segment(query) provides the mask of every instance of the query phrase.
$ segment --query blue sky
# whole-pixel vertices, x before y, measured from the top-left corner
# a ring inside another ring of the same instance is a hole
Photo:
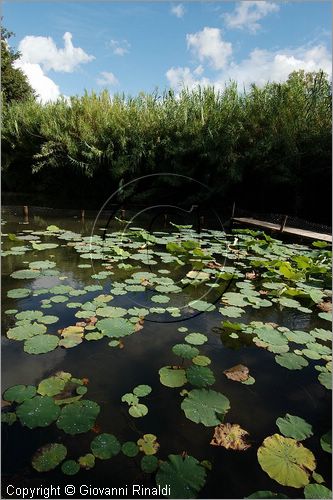
[[[261,86],[268,80],[284,81],[291,70],[303,68],[310,71],[321,68],[330,73],[331,63],[330,43],[331,37],[331,2],[275,2],[255,1],[233,2],[104,2],[89,1],[81,2],[17,2],[13,1],[3,3],[4,25],[17,35],[11,43],[20,49],[22,56],[18,63],[44,101],[55,99],[61,94],[67,95],[82,94],[85,89],[98,91],[107,87],[111,93],[122,92],[133,95],[142,90],[150,92],[157,87],[162,90],[171,86],[178,90],[183,84],[191,88],[198,84],[205,85],[212,84],[221,89],[229,79],[234,79],[242,86],[255,82]]]

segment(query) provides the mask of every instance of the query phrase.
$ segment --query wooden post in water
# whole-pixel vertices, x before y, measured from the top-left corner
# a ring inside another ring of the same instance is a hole
[[[28,206],[23,206],[23,213],[24,217],[24,221],[27,225],[29,222],[29,210]]]
[[[168,227],[167,226],[167,214],[164,214],[164,228]]]
[[[288,215],[285,215],[281,224],[280,231],[282,233],[285,227],[288,217]]]
[[[83,209],[81,209],[81,221],[84,221],[85,215],[85,210]]]
[[[231,219],[235,218],[234,217],[235,211],[235,200],[233,203],[232,210]]]
[[[125,209],[121,209],[121,217],[124,221],[125,217],[125,212],[126,214]]]

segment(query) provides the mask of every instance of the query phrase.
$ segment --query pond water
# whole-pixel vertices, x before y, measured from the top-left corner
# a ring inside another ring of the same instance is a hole
[[[9,388],[20,384],[37,386],[43,380],[62,370],[83,381],[88,392],[80,399],[96,402],[100,408],[95,424],[85,432],[72,435],[59,428],[54,421],[49,426],[28,428],[19,419],[11,425],[2,424],[2,496],[8,499],[7,484],[24,487],[73,484],[76,488],[75,498],[92,498],[79,492],[80,484],[95,487],[129,487],[127,497],[132,498],[131,484],[156,487],[155,474],[141,471],[142,452],[132,458],[120,453],[108,460],[96,459],[94,467],[87,469],[81,467],[77,475],[64,475],[60,466],[46,472],[39,472],[32,467],[31,460],[36,450],[48,443],[61,443],[67,447],[67,459],[76,460],[91,451],[90,444],[99,434],[110,433],[122,443],[135,442],[147,433],[155,435],[160,446],[156,455],[159,461],[166,461],[169,455],[187,455],[211,464],[205,470],[205,483],[193,494],[189,488],[189,498],[244,498],[259,490],[269,490],[283,494],[290,498],[304,498],[303,489],[280,484],[265,472],[258,461],[257,452],[264,439],[280,432],[275,420],[288,414],[300,417],[312,425],[312,434],[301,443],[315,456],[317,473],[323,476],[326,488],[331,488],[331,454],[323,450],[319,439],[331,429],[331,391],[317,379],[320,374],[330,374],[330,345],[327,334],[331,324],[307,295],[310,287],[323,295],[319,301],[328,297],[326,271],[314,272],[311,279],[278,274],[271,270],[261,270],[260,276],[245,276],[262,257],[289,260],[295,255],[310,255],[314,259],[327,250],[288,243],[281,244],[275,240],[262,243],[264,237],[240,234],[237,241],[220,230],[196,233],[189,228],[161,227],[151,239],[145,231],[122,229],[124,225],[105,216],[99,219],[55,216],[48,212],[26,220],[13,210],[5,209],[3,213],[2,306],[2,394]],[[215,425],[206,426],[187,417],[181,406],[188,395],[181,390],[213,390],[222,394],[231,402],[225,416],[215,415],[220,422],[238,424],[248,432],[248,449],[241,451],[211,445]],[[7,332],[16,326],[32,324],[15,316],[22,311],[40,311],[45,315],[57,316],[55,321],[45,325],[46,332],[61,340],[60,330],[86,321],[85,335],[96,331],[101,338],[88,340],[79,335],[70,347],[57,346],[48,352],[35,355],[24,350],[35,333],[20,341],[7,337]],[[177,343],[197,348],[210,372],[198,372],[204,381],[192,380],[188,371],[185,376],[191,380],[172,388],[161,383],[159,371],[164,366],[174,367],[180,378],[189,367],[199,365],[174,353],[172,349]],[[149,412],[141,417],[129,415],[129,405],[120,399],[140,384],[151,386],[151,393],[139,398]],[[281,337],[292,332],[325,332],[322,340],[314,335],[310,347],[287,340],[274,343],[268,335],[272,331]],[[239,364],[244,365],[256,382],[247,384],[227,378],[223,371]],[[290,369],[283,365],[286,349],[305,361],[302,369]],[[19,288],[28,288],[27,296],[12,299],[7,292]],[[11,275],[21,269],[33,270],[31,277],[21,279]],[[282,283],[288,289],[303,290],[303,295],[286,295],[278,285]],[[195,337],[193,345],[185,338],[192,332],[202,333],[207,339]],[[117,336],[108,331],[107,319],[117,325]],[[221,325],[223,321],[242,325],[240,330]],[[41,243],[54,243],[54,248],[39,249]],[[15,412],[15,404],[4,408],[2,413]],[[320,344],[325,348],[313,355],[313,349]],[[263,284],[277,283],[275,290]],[[97,285],[97,289],[85,290],[88,285]],[[187,247],[181,244],[187,241],[193,242]],[[303,268],[298,261],[297,273]],[[96,318],[89,324],[85,319]]]

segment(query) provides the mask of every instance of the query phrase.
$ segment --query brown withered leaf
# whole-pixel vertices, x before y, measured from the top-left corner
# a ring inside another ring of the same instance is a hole
[[[251,271],[253,272],[248,272],[245,274],[245,278],[250,280],[254,280],[256,277],[257,276],[255,271]]]
[[[219,263],[215,261],[210,261],[212,262],[207,262],[209,263],[205,266],[211,269],[217,269],[223,266]]]
[[[245,430],[240,427],[239,424],[233,424],[227,423],[218,425],[214,430],[214,435],[212,441],[209,443],[214,446],[221,446],[227,449],[231,449],[241,451],[248,449],[251,445],[247,443],[245,438],[250,434]]]
[[[223,372],[225,374],[227,378],[232,380],[241,382],[246,381],[249,377],[249,370],[245,365],[239,364],[228,369]]]
[[[332,310],[332,302],[328,301],[324,301],[322,302],[317,304],[317,308],[321,310],[323,312],[331,312]]]

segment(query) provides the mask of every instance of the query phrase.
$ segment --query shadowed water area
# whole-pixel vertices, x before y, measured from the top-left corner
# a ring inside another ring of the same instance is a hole
[[[258,463],[257,452],[266,437],[280,432],[275,420],[288,414],[301,417],[312,425],[312,435],[301,443],[312,452],[316,461],[316,471],[324,477],[326,487],[331,488],[331,454],[322,449],[320,438],[331,429],[331,391],[318,380],[319,373],[331,373],[327,367],[329,357],[325,350],[313,358],[298,354],[308,363],[301,369],[289,369],[275,361],[283,352],[254,342],[264,324],[273,323],[273,330],[311,332],[316,329],[329,330],[331,325],[309,298],[295,296],[301,306],[286,306],[262,283],[281,282],[282,277],[262,276],[252,281],[244,275],[252,269],[251,258],[261,259],[265,253],[257,242],[249,249],[248,240],[227,235],[217,226],[198,234],[189,228],[176,228],[168,224],[152,228],[156,239],[151,242],[147,233],[134,229],[130,235],[127,225],[103,215],[96,222],[94,217],[52,216],[50,212],[25,219],[21,214],[7,208],[3,211],[2,306],[2,391],[19,384],[38,386],[41,381],[61,371],[70,373],[74,378],[83,379],[88,390],[81,399],[96,402],[100,408],[94,427],[86,432],[71,435],[58,428],[55,422],[45,427],[28,428],[17,419],[12,425],[2,424],[2,496],[8,499],[7,484],[23,487],[72,484],[78,489],[83,484],[95,487],[129,487],[128,498],[132,497],[130,486],[134,483],[155,488],[155,473],[144,473],[141,469],[142,452],[132,458],[120,453],[108,460],[96,459],[94,467],[88,470],[81,468],[74,476],[66,476],[59,466],[47,472],[38,472],[31,465],[31,459],[37,449],[48,443],[61,443],[67,447],[67,459],[75,460],[91,451],[90,444],[101,433],[112,433],[122,444],[129,441],[136,442],[145,434],[154,434],[160,446],[156,455],[159,461],[166,461],[169,454],[180,455],[184,452],[200,461],[211,462],[211,470],[205,469],[205,483],[196,494],[199,498],[243,498],[258,490],[269,490],[282,493],[291,498],[303,498],[303,489],[284,486],[270,478]],[[108,333],[95,340],[83,339],[71,348],[58,346],[49,352],[34,354],[24,351],[28,339],[21,341],[5,336],[15,326],[20,311],[40,311],[58,318],[54,323],[46,324],[47,333],[61,338],[59,331],[96,314],[98,321],[112,316],[112,310],[99,317],[97,308],[82,309],[82,304],[93,303],[101,296],[112,296],[103,306],[125,309],[128,322],[136,329],[115,339]],[[249,449],[239,451],[211,445],[215,426],[206,426],[188,419],[180,406],[187,395],[179,393],[203,388],[223,394],[230,401],[230,408],[219,422],[238,424],[248,432]],[[213,373],[215,382],[202,386],[189,383],[172,388],[161,383],[159,371],[165,365],[187,370],[193,362],[176,355],[172,349],[175,344],[192,345],[211,361],[208,367]],[[120,399],[140,384],[148,385],[153,390],[139,401],[149,409],[146,415],[136,418],[129,414],[129,405]],[[228,379],[223,371],[238,364],[246,365],[255,382],[251,385]],[[288,252],[281,260],[291,258],[294,250],[303,255],[316,250],[305,245],[273,243],[274,247],[266,252]],[[35,269],[32,262],[52,262],[47,268],[42,267],[33,278],[18,279],[9,275],[23,269]],[[197,241],[200,248],[214,257],[208,259],[192,248],[181,253],[167,244]],[[250,297],[253,290],[266,292],[242,306],[232,294],[244,289],[235,284],[246,282],[243,296]],[[202,343],[190,344],[184,338],[192,332],[203,334],[208,339]],[[309,285],[328,294],[326,281],[316,275]],[[29,288],[29,296],[12,299],[6,294],[16,288]],[[223,321],[252,326],[238,330],[223,326]],[[306,349],[305,345],[285,341],[290,351]],[[42,242],[58,245],[50,249],[37,249]],[[134,223],[136,227],[147,228],[147,221],[138,219]],[[324,340],[313,341],[330,348],[331,344],[324,335]],[[69,290],[84,290],[81,295],[70,295]],[[52,288],[62,285],[72,287],[64,291]],[[66,297],[59,302],[50,300],[56,296]],[[88,285],[97,285],[98,289],[86,290]],[[206,262],[216,262],[215,266],[208,267]],[[16,410],[5,406],[4,412]],[[76,492],[75,498],[85,498]],[[132,274],[143,273],[133,279]]]

